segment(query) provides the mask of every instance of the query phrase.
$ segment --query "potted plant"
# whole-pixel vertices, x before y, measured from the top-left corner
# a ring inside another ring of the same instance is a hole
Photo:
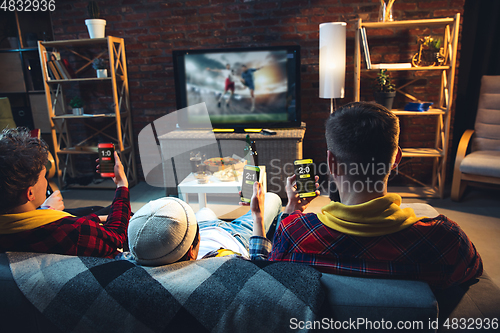
[[[432,36],[425,36],[424,38],[423,36],[422,47],[422,56],[426,62],[433,63],[438,61],[439,59],[440,52],[441,48],[442,40],[437,38],[433,38]]]
[[[396,94],[395,85],[391,83],[391,79],[386,69],[381,69],[377,76],[375,80],[374,89],[375,89],[374,94],[376,102],[384,106],[391,111],[394,98]]]
[[[106,22],[104,19],[100,19],[100,12],[99,7],[95,1],[89,1],[87,8],[90,19],[86,19],[85,22],[87,26],[89,32],[90,38],[105,38],[105,28]]]
[[[75,97],[70,100],[69,104],[72,108],[73,114],[76,115],[83,115],[84,111],[83,107],[84,105],[84,103],[82,99],[78,97]]]
[[[92,67],[96,70],[97,76],[97,78],[106,78],[107,76],[107,68],[105,60],[101,58],[96,58],[98,59],[94,59]]]

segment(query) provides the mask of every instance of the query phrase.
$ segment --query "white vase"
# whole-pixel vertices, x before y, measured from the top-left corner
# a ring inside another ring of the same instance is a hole
[[[84,108],[82,107],[80,108],[74,108],[72,109],[73,115],[83,115],[84,113]]]
[[[106,20],[100,19],[87,19],[86,18],[85,23],[87,26],[89,32],[90,38],[104,38],[105,36],[105,30]]]
[[[97,78],[106,78],[108,77],[107,73],[107,69],[97,69],[96,71],[97,75]]]

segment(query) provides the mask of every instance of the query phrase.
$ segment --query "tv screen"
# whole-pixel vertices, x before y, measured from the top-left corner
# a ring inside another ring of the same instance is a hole
[[[178,109],[205,102],[208,111],[212,128],[235,128],[236,130],[244,128],[272,128],[295,127],[300,126],[300,46],[277,46],[275,47],[255,47],[249,48],[178,50],[173,51],[174,70],[176,89],[176,100]],[[179,116],[179,127],[188,129],[203,127],[205,117],[188,112],[181,112]]]

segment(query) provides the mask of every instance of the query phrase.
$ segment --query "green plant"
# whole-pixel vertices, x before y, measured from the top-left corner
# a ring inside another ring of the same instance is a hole
[[[387,69],[381,69],[377,76],[375,80],[374,89],[375,87],[375,92],[391,92],[395,91],[395,86],[391,81],[391,79],[388,73],[387,74]]]
[[[88,13],[91,19],[99,19],[100,15],[100,10],[98,5],[96,1],[89,1],[88,5],[87,6]]]
[[[94,65],[92,65],[95,70],[103,69],[107,69],[106,63],[105,60],[101,58],[96,58],[98,59],[94,59],[93,64]]]
[[[84,106],[84,103],[82,99],[78,97],[75,97],[70,100],[69,105],[73,108],[80,108]]]
[[[428,49],[437,52],[440,50],[442,42],[442,40],[437,38],[433,38],[432,36],[425,36],[427,37],[423,37],[423,42],[422,44],[424,49]]]

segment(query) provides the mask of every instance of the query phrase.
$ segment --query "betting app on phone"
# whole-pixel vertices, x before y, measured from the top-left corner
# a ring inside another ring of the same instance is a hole
[[[300,198],[316,196],[315,176],[314,171],[314,165],[312,159],[303,159],[294,161],[294,165],[296,177],[296,183],[297,189]]]
[[[253,192],[253,184],[257,181],[259,181],[260,173],[260,168],[256,166],[252,166],[246,165],[244,168],[242,177],[241,200],[243,202],[250,203]]]
[[[99,163],[100,167],[99,168],[101,177],[115,177],[114,170],[115,161],[114,156],[114,145],[111,143],[98,143]]]

